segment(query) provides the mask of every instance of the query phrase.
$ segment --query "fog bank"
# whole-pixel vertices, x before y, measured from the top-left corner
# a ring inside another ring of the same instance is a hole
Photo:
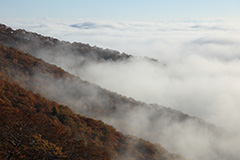
[[[182,125],[166,125],[164,119],[152,119],[155,111],[144,109],[135,109],[121,117],[122,121],[111,119],[103,119],[107,122],[113,125],[122,132],[132,134],[161,144],[168,149],[172,151],[176,151],[191,159],[239,159],[240,156],[238,152],[239,144],[239,138],[238,134],[240,130],[237,123],[240,119],[240,86],[238,83],[240,79],[240,40],[239,36],[240,32],[239,21],[235,19],[231,20],[195,20],[183,22],[165,22],[159,23],[127,22],[95,22],[79,20],[77,21],[63,21],[45,19],[27,23],[23,21],[8,22],[7,25],[12,24],[16,27],[20,27],[46,35],[50,35],[61,39],[73,41],[79,41],[106,48],[116,49],[137,56],[127,61],[115,62],[110,61],[104,62],[91,62],[80,68],[76,65],[78,58],[74,57],[57,57],[54,59],[43,56],[42,58],[50,63],[54,63],[68,71],[84,79],[97,84],[112,91],[149,103],[156,103],[179,110],[190,115],[196,116],[225,129],[234,134],[232,136],[221,139],[215,138],[208,132],[200,129],[191,121],[187,122]],[[158,59],[158,61],[142,58],[140,58],[145,56]],[[90,94],[95,98],[95,92]],[[103,97],[102,101],[106,102]],[[73,84],[72,88],[76,88]]]

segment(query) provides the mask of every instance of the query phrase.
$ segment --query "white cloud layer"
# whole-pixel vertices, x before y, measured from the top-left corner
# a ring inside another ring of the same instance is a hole
[[[232,130],[240,130],[236,125],[240,119],[240,86],[239,82],[240,78],[240,37],[240,23],[239,19],[205,20],[194,20],[182,22],[166,22],[156,23],[134,22],[108,22],[100,21],[96,22],[80,20],[61,20],[45,18],[39,20],[29,19],[1,20],[6,24],[15,28],[22,28],[42,34],[55,37],[64,40],[81,42],[122,51],[137,56],[144,56],[156,58],[162,63],[166,64],[163,68],[162,64],[148,62],[137,58],[127,63],[101,63],[88,65],[83,69],[72,69],[68,68],[62,64],[63,67],[73,73],[77,74],[86,79],[96,83],[106,88],[137,99],[150,103],[156,103],[177,109],[189,114],[197,116],[217,125]]]
[[[74,63],[74,58],[67,63],[65,58],[61,60],[62,64],[58,64],[68,71],[108,89],[148,103],[155,103],[180,110],[184,112],[201,118],[216,125],[224,128],[232,132],[240,133],[240,128],[238,124],[240,120],[240,36],[240,19],[204,20],[194,20],[182,22],[166,22],[156,23],[134,22],[106,22],[100,21],[96,22],[81,20],[59,20],[46,18],[41,20],[0,20],[4,23],[15,28],[23,28],[27,30],[69,41],[77,41],[106,48],[109,48],[137,56],[132,61],[113,63],[114,62],[93,63],[81,68],[75,68],[68,65]],[[223,141],[226,151],[228,147],[236,144],[231,140]],[[159,63],[140,58],[138,56],[145,56],[158,59]],[[236,147],[231,147],[233,155],[237,155]],[[203,138],[202,143],[208,143],[209,140]],[[196,150],[201,150],[207,145],[203,144],[201,149],[195,147]],[[193,135],[191,140],[191,135],[189,141],[194,141],[196,137]],[[183,143],[176,143],[180,145],[186,143],[185,138]],[[135,116],[145,119],[141,116],[138,116],[137,112]],[[141,111],[138,115],[144,115]],[[132,117],[127,115],[126,119]],[[238,136],[236,141],[239,142]],[[189,131],[190,135],[193,133]]]

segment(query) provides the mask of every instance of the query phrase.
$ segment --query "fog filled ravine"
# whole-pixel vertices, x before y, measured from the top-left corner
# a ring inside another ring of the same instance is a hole
[[[49,99],[53,100],[59,103],[71,106],[73,111],[101,120],[115,127],[119,131],[125,134],[130,134],[148,140],[153,143],[159,143],[169,151],[181,155],[187,159],[199,160],[204,159],[211,160],[240,159],[239,149],[240,145],[240,128],[238,124],[240,117],[240,87],[239,83],[240,77],[240,37],[239,39],[240,29],[238,21],[234,20],[176,22],[160,23],[126,22],[122,23],[97,21],[99,22],[73,21],[64,22],[54,21],[35,21],[33,26],[20,21],[7,23],[15,28],[23,27],[28,30],[13,30],[5,26],[1,26],[0,44],[26,52],[49,63],[57,66],[70,73],[67,77],[61,76],[47,68],[40,65],[34,65],[34,71],[26,73],[19,68],[13,68],[15,75],[11,78],[24,84],[24,88],[30,89]],[[51,37],[55,37],[66,41],[61,41]],[[44,37],[38,34],[46,35],[50,37]],[[80,43],[70,43],[76,41]],[[110,49],[103,49],[97,46],[101,47]]]

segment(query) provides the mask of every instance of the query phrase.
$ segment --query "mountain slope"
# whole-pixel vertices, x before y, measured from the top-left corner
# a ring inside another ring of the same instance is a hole
[[[47,97],[56,101],[67,104],[71,106],[75,106],[74,109],[78,112],[86,114],[84,115],[93,116],[99,118],[107,116],[117,118],[117,114],[127,112],[136,108],[145,108],[156,110],[160,109],[162,114],[166,114],[166,117],[174,118],[173,121],[182,122],[188,119],[193,119],[204,125],[208,126],[210,128],[214,126],[208,124],[200,120],[201,119],[194,118],[175,110],[157,105],[148,105],[142,102],[137,101],[103,89],[96,85],[80,79],[80,78],[70,74],[55,65],[51,65],[43,61],[23,52],[14,49],[10,49],[4,46],[0,46],[0,74],[1,78],[18,82],[26,88],[30,89]]]
[[[71,75],[58,67],[47,63],[30,55],[20,51],[1,46],[0,51],[0,76],[5,79],[17,82],[26,88],[42,95],[47,98],[69,106],[76,112],[102,120],[114,126],[122,132],[134,135],[151,141],[151,142],[163,144],[163,146],[170,150],[181,154],[190,159],[230,159],[234,159],[234,155],[223,146],[225,133],[220,129],[197,118],[192,117],[175,110],[154,104],[146,104],[111,92],[101,88],[98,86],[82,80],[78,77]],[[46,50],[49,46],[44,44],[49,43],[46,37],[34,34],[38,37],[42,37],[42,41],[38,42],[43,45],[31,48],[31,43],[34,47],[37,43],[29,36],[15,39],[9,34],[12,32],[21,32],[21,37],[29,33],[22,30],[14,31],[5,27],[1,32],[1,44],[6,44],[9,42],[8,46],[17,47],[25,47],[25,50],[33,51],[32,55],[55,55],[51,57],[57,59],[62,54],[67,58],[71,58],[71,54],[59,52],[52,47]],[[79,59],[79,66],[83,65],[91,61],[99,60],[84,57],[84,62]],[[81,51],[73,53],[82,57]],[[26,42],[22,42],[25,38],[31,38]],[[74,44],[69,44],[70,48],[74,48]],[[44,52],[39,52],[42,46]],[[109,59],[100,58],[100,61]],[[59,42],[60,46],[65,43]],[[58,63],[58,59],[54,62]]]
[[[0,121],[1,137],[0,146],[1,158],[12,159],[110,159],[129,158],[146,159],[181,159],[181,157],[169,153],[159,145],[154,145],[144,140],[128,136],[125,136],[118,132],[114,128],[99,121],[79,115],[75,114],[67,107],[48,100],[38,95],[34,94],[30,91],[27,91],[15,84],[10,83],[0,79],[0,102],[1,106],[0,111]]]
[[[52,90],[57,90],[61,84],[67,91],[64,91],[70,94],[67,98],[71,98],[72,96],[74,102],[84,96],[89,99],[84,101],[84,105],[87,105],[87,108],[99,108],[103,107],[103,110],[115,111],[123,106],[127,106],[131,108],[135,106],[145,106],[146,104],[117,94],[103,89],[96,85],[90,83],[70,74],[58,67],[47,63],[30,55],[41,57],[49,56],[53,58],[55,63],[57,63],[57,58],[63,54],[65,59],[69,59],[72,54],[77,55],[73,57],[83,57],[87,61],[102,61],[111,60],[116,61],[125,60],[132,57],[131,55],[121,54],[117,51],[105,50],[80,43],[71,43],[57,40],[57,39],[42,36],[35,33],[28,32],[24,30],[14,30],[4,25],[0,25],[0,44],[3,45],[1,49],[3,50],[4,46],[15,48],[30,54],[17,51],[11,52],[13,54],[2,54],[2,66],[7,65],[11,66],[12,70],[11,69],[12,74],[7,76],[15,80],[17,79],[22,82],[26,83],[26,87],[32,86],[31,89],[36,90],[34,89],[38,88],[37,92],[41,92],[41,94],[56,100],[58,97],[65,98],[60,94],[55,97],[46,88],[50,86],[45,87],[43,93],[42,92],[40,87],[33,87],[34,81],[45,81],[49,79],[48,83],[54,82],[56,87]],[[175,112],[183,117],[189,118],[190,116],[171,109],[156,105],[151,105],[151,108],[155,108],[159,107],[164,110],[168,110],[172,115]],[[104,102],[101,100],[107,101],[108,107],[104,106]],[[77,84],[71,87],[71,83]],[[15,60],[17,56],[20,60]],[[26,59],[30,63],[25,63]],[[49,93],[44,93],[46,89]],[[64,104],[68,100],[63,100]],[[81,59],[78,63],[82,64]],[[180,120],[185,118],[176,118]],[[61,78],[61,82],[57,81]],[[82,92],[90,92],[84,94]],[[97,102],[93,102],[95,98]],[[61,49],[55,49],[59,47]],[[89,48],[85,50],[84,48]],[[92,102],[88,104],[91,100]],[[2,67],[3,71],[4,67]]]
[[[122,103],[135,106],[142,103],[129,99],[103,89],[98,86],[82,80],[75,76],[71,75],[58,67],[47,63],[30,55],[14,49],[10,49],[4,46],[0,46],[0,75],[3,79],[15,81],[21,83],[25,88],[30,89],[47,97],[61,102],[67,104],[76,106],[75,110],[76,108],[80,112],[90,116],[106,114],[118,109],[117,106],[121,106]],[[106,98],[108,102],[100,101]],[[95,112],[97,108],[99,112]],[[111,105],[107,104],[111,102]]]
[[[188,133],[186,130],[190,121],[195,127],[193,131],[200,135],[211,134],[216,136],[218,132],[216,128],[200,120],[181,113],[177,111],[156,105],[148,105],[119,95],[115,93],[110,92],[88,82],[83,81],[77,77],[73,76],[54,65],[50,65],[45,62],[30,55],[14,49],[10,49],[0,45],[0,78],[6,80],[16,82],[24,87],[51,99],[63,104],[68,105],[76,112],[103,120],[117,127],[117,129],[126,133],[131,134],[145,138],[151,141],[160,143],[165,141],[165,145],[169,143],[179,142],[173,138],[177,138],[183,134]],[[182,128],[177,130],[177,132],[173,126],[182,126]],[[162,138],[160,142],[158,138]]]
[[[20,30],[13,30],[9,27],[8,27],[0,23],[0,44],[4,45],[8,47],[12,47],[31,54],[37,57],[44,58],[51,56],[50,61],[52,60],[57,61],[61,61],[60,57],[65,56],[74,58],[78,57],[78,63],[79,67],[88,61],[107,61],[105,60],[114,61],[119,61],[129,59],[131,56],[124,53],[120,53],[120,52],[108,49],[102,49],[98,47],[91,47],[90,45],[81,43],[71,43],[63,41],[58,40],[50,37],[45,37],[38,34],[19,29]]]

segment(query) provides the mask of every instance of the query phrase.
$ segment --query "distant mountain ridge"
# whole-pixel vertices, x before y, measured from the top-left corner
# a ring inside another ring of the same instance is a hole
[[[121,53],[117,51],[108,49],[103,49],[95,46],[93,47],[89,46],[91,45],[80,43],[71,43],[64,41],[60,41],[57,39],[49,37],[45,37],[35,33],[29,32],[26,31],[21,29],[16,30],[10,29],[12,28],[5,26],[7,25],[0,24],[0,43],[8,47],[12,47],[28,53],[30,53],[35,56],[40,52],[49,54],[49,51],[52,57],[56,56],[69,54],[72,54],[76,56],[80,56],[84,58],[89,61],[102,61],[106,60],[113,61],[118,61],[125,60],[131,57],[133,57],[132,56],[125,53]]]

